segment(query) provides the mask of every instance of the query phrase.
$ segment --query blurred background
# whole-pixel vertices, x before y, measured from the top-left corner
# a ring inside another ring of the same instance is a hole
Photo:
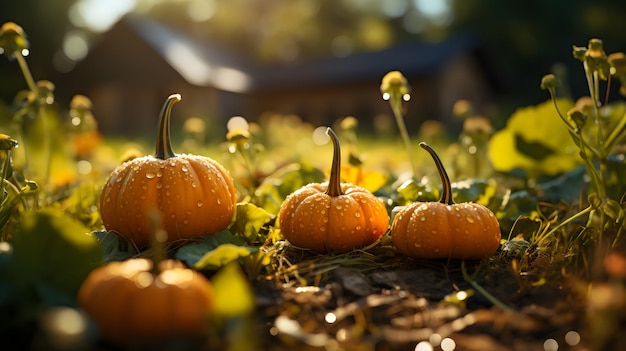
[[[397,69],[406,74],[413,88],[412,100],[407,116],[409,127],[416,128],[427,119],[444,120],[453,131],[459,125],[452,115],[454,101],[467,99],[498,128],[516,108],[547,100],[548,94],[538,88],[543,74],[555,72],[566,82],[564,93],[575,98],[586,93],[582,65],[571,57],[572,45],[585,46],[591,37],[604,39],[606,53],[626,50],[626,2],[608,0],[524,1],[472,0],[57,0],[2,1],[0,5],[0,22],[14,21],[26,30],[31,47],[27,60],[36,80],[46,79],[55,83],[58,104],[66,107],[73,94],[85,94],[93,99],[95,116],[104,132],[126,134],[152,133],[158,111],[167,94],[179,92],[184,96],[179,113],[223,121],[234,115],[243,115],[252,120],[267,111],[299,115],[315,124],[327,123],[353,113],[368,128],[383,128],[391,112],[377,90],[384,72]],[[17,64],[4,56],[0,60],[0,97],[3,104],[10,104],[18,90],[27,88]]]

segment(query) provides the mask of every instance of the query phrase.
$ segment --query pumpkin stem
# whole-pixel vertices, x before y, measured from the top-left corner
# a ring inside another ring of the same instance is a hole
[[[171,142],[170,121],[171,112],[173,105],[181,100],[181,94],[172,94],[166,100],[160,112],[158,126],[158,132],[157,136],[155,157],[164,160],[178,155],[173,151]]]
[[[452,198],[452,193],[451,184],[450,180],[441,160],[437,154],[434,149],[424,142],[420,142],[419,146],[429,152],[435,163],[442,183],[442,190],[441,197],[439,201],[444,204],[450,205],[455,204]]]
[[[333,158],[331,167],[330,176],[327,189],[325,193],[332,197],[343,195],[341,188],[340,169],[341,171],[341,155],[339,141],[337,136],[333,130],[329,127],[325,133],[329,136],[333,143]]]
[[[160,214],[156,209],[149,212],[148,215],[150,221],[151,227],[151,239],[150,246],[149,257],[152,262],[152,269],[151,273],[156,277],[159,273],[159,268],[160,262],[164,260],[166,256],[165,242],[167,239],[167,232],[161,228]]]

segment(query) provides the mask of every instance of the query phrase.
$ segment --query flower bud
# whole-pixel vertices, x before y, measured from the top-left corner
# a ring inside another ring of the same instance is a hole
[[[581,111],[576,108],[573,108],[569,110],[567,114],[570,119],[574,122],[578,130],[582,129],[583,128],[585,124],[588,116]]]
[[[560,82],[557,77],[553,74],[547,74],[542,77],[541,84],[540,86],[542,90],[548,90],[552,91],[556,88],[560,86]]]
[[[11,56],[22,53],[23,51],[28,49],[29,45],[26,35],[21,26],[20,26],[13,22],[5,22],[0,29],[0,54],[5,53]]]
[[[411,89],[406,78],[402,74],[400,71],[391,71],[384,76],[381,83],[380,90],[383,96],[387,100],[392,96],[403,97],[410,94]]]

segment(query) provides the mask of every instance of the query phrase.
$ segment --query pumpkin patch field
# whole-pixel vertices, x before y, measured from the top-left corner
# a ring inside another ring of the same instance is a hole
[[[607,102],[602,94],[610,87],[626,94],[621,84],[626,77],[623,53],[606,54],[599,38],[573,50],[573,60],[580,60],[590,87],[589,95],[571,101],[558,93],[562,82],[550,73],[536,84],[546,92],[545,101],[517,109],[502,127],[493,127],[488,117],[459,112],[462,130],[452,134],[440,120],[424,121],[417,130],[408,130],[404,121],[411,118],[411,88],[402,72],[390,70],[376,87],[389,109],[391,128],[385,132],[362,129],[357,116],[339,116],[331,125],[316,125],[296,116],[273,114],[231,118],[202,141],[191,130],[183,128],[185,96],[174,90],[163,96],[160,113],[154,116],[154,130],[138,141],[100,133],[90,97],[76,94],[67,107],[57,103],[53,82],[34,80],[23,52],[28,46],[23,29],[11,21],[0,28],[0,50],[24,75],[26,88],[0,110],[0,350],[359,350],[545,350],[622,350],[626,345],[626,162],[626,105],[623,99]]]

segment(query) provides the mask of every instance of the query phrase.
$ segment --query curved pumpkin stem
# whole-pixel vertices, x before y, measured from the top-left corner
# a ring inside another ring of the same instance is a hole
[[[157,136],[155,157],[163,160],[177,156],[172,148],[171,141],[170,122],[171,112],[173,105],[181,100],[181,94],[172,94],[167,99],[160,112],[158,126],[158,132]]]
[[[343,195],[341,188],[340,169],[341,171],[341,155],[339,141],[337,136],[333,130],[329,127],[325,133],[329,136],[333,143],[333,157],[328,185],[328,187],[325,193],[332,197]]]
[[[455,204],[452,198],[452,193],[451,184],[450,180],[441,160],[437,154],[434,149],[424,142],[420,142],[419,146],[429,152],[435,163],[442,183],[442,190],[441,197],[439,201],[444,204],[450,205]]]

